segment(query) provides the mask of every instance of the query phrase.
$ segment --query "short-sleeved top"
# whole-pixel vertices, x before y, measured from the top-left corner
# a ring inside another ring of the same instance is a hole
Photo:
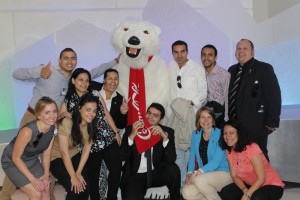
[[[230,162],[233,169],[236,172],[237,176],[241,178],[246,184],[251,185],[257,180],[257,176],[256,175],[255,170],[251,162],[252,158],[257,155],[261,155],[263,161],[263,165],[265,170],[266,179],[264,183],[263,182],[263,186],[268,185],[273,185],[277,186],[284,187],[284,184],[281,179],[279,175],[273,167],[269,163],[259,147],[256,143],[252,143],[252,144],[246,146],[246,150],[245,150],[241,152],[235,152],[233,149],[230,154],[227,150],[226,152],[229,163]]]
[[[64,118],[62,122],[58,127],[58,135],[66,136],[70,138],[69,139],[68,145],[69,143],[68,150],[69,154],[71,158],[76,155],[79,151],[79,148],[83,145],[88,141],[89,137],[87,129],[87,126],[84,126],[80,125],[80,129],[83,139],[83,140],[82,144],[78,144],[77,146],[73,146],[73,143],[71,137],[71,131],[73,123],[71,118]],[[51,153],[51,161],[56,159],[58,158],[62,158],[60,151],[58,140],[58,137],[56,137],[54,141],[53,147]]]

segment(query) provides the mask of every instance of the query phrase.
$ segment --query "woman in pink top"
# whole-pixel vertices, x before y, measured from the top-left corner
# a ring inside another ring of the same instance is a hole
[[[241,132],[237,122],[229,120],[231,121],[226,122],[224,126],[222,136],[220,139],[220,144],[222,148],[227,150],[226,152],[230,169],[230,173],[234,183],[228,185],[223,188],[220,193],[222,200],[268,200],[266,199],[277,200],[281,198],[283,194],[284,183],[282,181],[279,175],[269,163],[257,144],[252,142],[247,137],[247,133]]]

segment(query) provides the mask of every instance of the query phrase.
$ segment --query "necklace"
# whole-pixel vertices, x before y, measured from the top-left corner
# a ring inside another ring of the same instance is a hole
[[[210,132],[204,132],[203,130],[203,138],[206,142],[207,141],[210,139]]]
[[[239,155],[239,153],[235,152],[236,156],[235,154],[235,159],[236,165],[239,165],[241,162]]]

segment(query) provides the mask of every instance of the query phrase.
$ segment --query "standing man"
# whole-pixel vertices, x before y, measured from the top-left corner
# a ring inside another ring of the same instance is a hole
[[[30,122],[36,119],[34,108],[37,101],[43,96],[47,96],[54,100],[58,106],[60,108],[68,89],[68,84],[70,76],[73,70],[77,64],[77,56],[75,51],[71,48],[64,48],[61,52],[58,60],[59,66],[52,66],[50,61],[46,66],[42,65],[37,67],[29,68],[20,68],[13,72],[12,76],[17,80],[26,81],[34,81],[35,83],[33,90],[33,95],[25,112],[21,120],[19,128]],[[16,188],[14,184],[11,182],[6,175],[3,182],[2,190],[0,194],[0,200],[11,200],[11,195],[15,192]],[[105,63],[91,70],[92,78],[95,78],[102,73],[107,69],[112,67],[116,65],[118,61],[118,57],[109,63]],[[50,192],[51,196],[51,200],[55,199],[53,192]],[[54,187],[54,183],[53,180],[50,187],[53,189]]]
[[[177,158],[176,163],[179,167],[181,172],[181,186],[183,186],[186,178],[187,168],[187,164],[189,156],[189,150],[191,142],[191,134],[195,127],[195,115],[198,109],[205,105],[207,96],[207,85],[204,68],[193,60],[188,58],[188,46],[186,42],[178,40],[172,44],[172,54],[175,60],[170,63],[170,85],[171,89],[170,94],[170,103],[168,107],[168,113],[169,121],[173,119],[174,113],[174,109],[180,109],[179,111],[180,113],[191,108],[192,112],[191,114],[192,120],[189,121],[193,123],[189,123],[188,121],[183,121],[180,123],[176,120],[171,123],[168,122],[168,125],[175,130],[175,142]],[[182,118],[188,118],[185,113]],[[178,128],[178,124],[182,124],[182,126]]]
[[[201,60],[205,70],[207,82],[208,91],[207,102],[206,106],[211,107],[215,114],[216,119],[215,120],[215,127],[222,129],[224,122],[228,120],[228,91],[230,79],[230,73],[225,70],[217,65],[217,50],[215,46],[208,44],[203,47],[201,51]]]
[[[121,192],[123,200],[140,200],[144,198],[148,187],[160,187],[166,185],[169,190],[171,200],[180,200],[180,174],[178,166],[175,164],[176,156],[174,138],[174,130],[168,127],[161,125],[160,123],[164,117],[165,113],[164,107],[160,104],[156,103],[152,103],[148,108],[146,114],[146,118],[149,122],[151,126],[150,128],[152,133],[161,137],[161,140],[157,143],[149,150],[140,154],[138,152],[135,141],[135,137],[139,137],[137,131],[145,126],[143,121],[137,121],[133,123],[133,125],[127,127],[123,136],[123,140],[120,149],[120,156],[125,162],[123,169],[123,172],[121,180]],[[150,157],[151,162],[149,163],[147,152],[152,155]]]
[[[238,61],[238,63],[230,67],[228,70],[231,74],[231,78],[229,90],[229,118],[232,119],[237,120],[243,128],[246,133],[248,133],[252,140],[257,143],[267,158],[268,158],[267,152],[267,145],[268,135],[274,131],[279,127],[281,108],[281,93],[277,78],[271,65],[254,59],[254,45],[249,39],[242,39],[237,43],[235,55]]]

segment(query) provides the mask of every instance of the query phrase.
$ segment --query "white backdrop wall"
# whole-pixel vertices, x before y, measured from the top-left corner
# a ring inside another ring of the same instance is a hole
[[[294,47],[300,43],[299,15],[300,5],[298,4],[271,18],[260,23],[256,22],[252,16],[253,11],[252,0],[133,0],[87,0],[83,1],[77,0],[29,0],[25,1],[11,0],[0,0],[0,25],[1,29],[0,46],[0,89],[1,93],[0,102],[0,130],[9,129],[17,127],[30,99],[33,83],[26,83],[14,80],[11,76],[11,72],[17,68],[34,66],[51,61],[56,65],[59,52],[66,47],[72,47],[78,52],[78,67],[90,68],[114,58],[117,54],[110,43],[111,32],[116,24],[127,19],[141,19],[148,20],[162,28],[160,53],[167,64],[172,60],[170,46],[175,40],[180,39],[186,40],[189,45],[189,56],[200,63],[200,51],[202,46],[208,43],[214,44],[219,49],[219,58],[218,63],[225,68],[236,62],[234,56],[234,48],[236,41],[242,38],[250,38],[256,46],[256,58],[269,62],[273,65],[278,76],[283,94],[283,103],[288,105],[293,104],[300,104],[299,90],[296,86],[290,87],[291,79],[286,77],[292,75],[293,81],[300,82],[296,75],[300,73],[297,67],[300,49]],[[293,68],[293,73],[286,73],[290,68]]]

